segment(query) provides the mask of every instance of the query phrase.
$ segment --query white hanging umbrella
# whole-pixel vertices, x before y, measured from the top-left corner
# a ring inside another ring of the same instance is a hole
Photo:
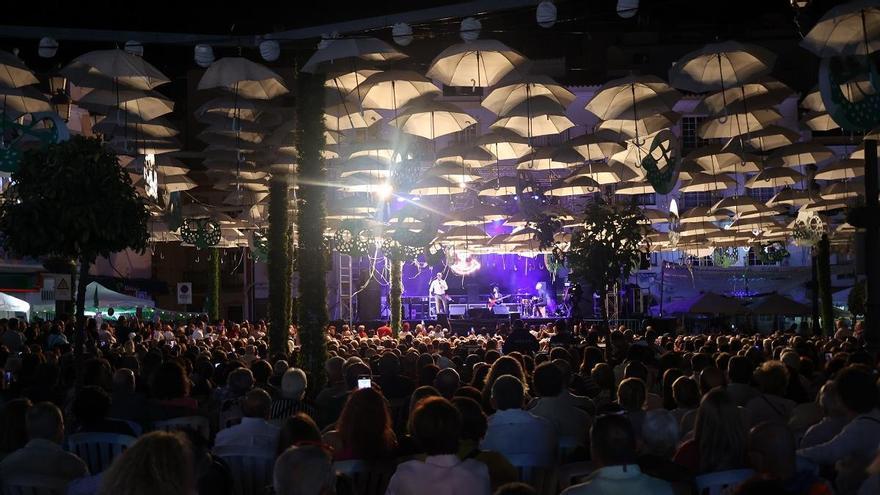
[[[664,81],[654,76],[629,76],[610,81],[603,85],[587,104],[585,108],[602,120],[621,119],[638,119],[650,115],[671,112],[674,106],[681,97],[680,93],[672,88]]]
[[[162,72],[142,58],[119,49],[102,50],[92,51],[75,58],[68,66],[61,70],[61,74],[80,87],[111,89],[107,84],[142,90],[151,90],[170,81]]]
[[[817,22],[800,43],[802,47],[823,58],[838,56],[855,55],[860,56],[875,52],[880,48],[880,5],[874,0],[855,0],[832,8]]]
[[[778,125],[768,125],[762,129],[749,134],[744,141],[750,146],[758,150],[765,151],[774,150],[781,147],[795,143],[801,138],[800,133]]]
[[[482,183],[478,192],[478,196],[493,197],[497,197],[512,196],[517,194],[519,181],[517,177],[509,176],[502,176],[497,178],[491,178],[486,180]]]
[[[840,127],[826,111],[816,112],[812,111],[805,114],[801,122],[806,126],[812,130],[821,132],[828,131],[840,128]]]
[[[727,41],[707,45],[685,55],[675,63],[669,72],[669,81],[674,87],[698,93],[702,92],[722,90],[751,82],[764,75],[768,74],[772,68],[776,58],[775,54],[759,46],[741,43],[736,41]]]
[[[815,180],[841,180],[864,176],[865,172],[865,164],[864,160],[848,159],[843,159],[834,162],[818,171],[815,175]]]
[[[381,72],[375,69],[364,68],[362,69],[337,71],[328,74],[324,84],[326,88],[335,90],[344,94],[348,94],[354,92],[357,94],[356,90],[361,86],[368,77]]]
[[[379,178],[385,178],[390,177],[391,173],[390,168],[390,161],[383,158],[371,156],[359,156],[346,161],[338,167],[341,178],[349,177],[356,174],[360,175],[367,174]]]
[[[614,134],[606,131],[598,131],[600,132],[586,134],[573,138],[566,144],[578,152],[588,161],[600,160],[609,158],[619,152],[624,150],[624,146],[619,143]]]
[[[493,129],[505,128],[522,136],[531,137],[558,134],[574,126],[573,122],[566,116],[565,109],[551,99],[545,96],[538,96],[522,102],[490,126]]]
[[[750,196],[733,195],[723,198],[713,205],[711,209],[712,212],[726,211],[734,215],[752,212],[760,209],[765,206],[756,199]]]
[[[682,193],[689,192],[708,192],[712,191],[725,190],[737,185],[736,181],[731,177],[723,174],[717,175],[711,175],[704,173],[695,173],[687,183],[682,183],[678,191]]]
[[[430,80],[414,71],[398,70],[391,70],[374,74],[369,77],[359,86],[350,92],[351,96],[359,98],[364,108],[395,110],[402,107],[414,99],[427,96],[436,97],[442,93]]]
[[[629,181],[637,178],[638,174],[628,167],[620,163],[614,162],[588,162],[576,170],[567,178],[563,181],[568,182],[580,177],[588,177],[602,185],[612,184]]]
[[[465,192],[465,188],[444,178],[433,176],[427,176],[421,180],[410,190],[410,194],[422,196],[431,196],[452,195]]]
[[[506,128],[497,128],[479,137],[476,142],[479,147],[495,156],[497,160],[508,160],[521,158],[531,151],[528,138],[520,135]]]
[[[809,142],[801,142],[778,148],[770,156],[770,162],[777,163],[790,167],[797,166],[801,166],[820,163],[835,156],[834,153],[830,148],[813,141]]]
[[[398,116],[391,120],[389,124],[397,128],[402,132],[427,138],[432,140],[438,137],[460,131],[477,123],[476,119],[453,104],[439,101],[427,97],[413,100],[399,112]]]
[[[613,194],[624,195],[631,195],[654,194],[656,193],[655,189],[650,183],[642,181],[635,181],[631,182],[623,182],[618,185]],[[654,212],[657,210],[649,210]],[[664,222],[666,217],[664,216]]]
[[[499,41],[487,39],[480,39],[454,45],[442,51],[432,62],[426,74],[429,78],[438,80],[447,86],[486,87],[495,85],[505,76],[526,62],[526,58],[517,52]]]
[[[548,76],[536,74],[522,74],[518,72],[512,72],[497,84],[487,96],[482,100],[481,105],[497,115],[502,116],[527,99],[536,96],[545,96],[553,100],[561,106],[566,107],[573,102],[575,98],[574,94]]]
[[[242,57],[224,57],[214,62],[205,72],[199,81],[197,89],[202,90],[220,88],[234,93],[243,98],[266,100],[271,99],[289,92],[282,77],[267,67]]]
[[[771,187],[790,186],[797,184],[804,180],[804,175],[790,168],[776,166],[778,167],[767,167],[746,182],[745,187],[750,189]]]
[[[174,175],[172,176],[165,176],[161,182],[161,186],[165,188],[168,192],[177,192],[190,190],[198,187],[198,184],[186,175]]]
[[[469,144],[455,144],[441,150],[436,153],[436,162],[450,162],[473,168],[479,168],[493,163],[496,159],[494,155],[482,148]]]
[[[428,169],[427,174],[437,176],[461,185],[480,179],[480,175],[474,173],[470,167],[455,162],[445,161],[440,161]]]
[[[318,49],[302,67],[303,71],[311,73],[325,72],[335,67],[349,67],[357,64],[354,60],[363,60],[369,62],[383,62],[399,60],[408,57],[386,42],[372,37],[352,37],[350,38],[334,38],[322,40]]]
[[[786,205],[797,206],[801,206],[812,202],[818,199],[811,191],[800,189],[795,189],[786,187],[771,198],[767,203],[768,206]]]
[[[862,177],[858,179],[833,182],[821,188],[819,195],[823,200],[840,200],[858,197],[864,195],[864,181]]]
[[[737,103],[743,103],[748,108],[758,108],[767,104],[775,105],[780,103],[793,94],[792,90],[782,82],[769,77],[765,77],[758,80],[725,89],[705,96],[699,106],[710,114],[722,113],[726,106]]]
[[[140,90],[113,90],[93,89],[78,100],[77,104],[89,110],[109,115],[116,109],[136,115],[140,120],[148,121],[172,112],[174,107],[174,102],[157,92]],[[120,116],[119,121],[124,119]]]
[[[17,88],[34,84],[39,82],[32,72],[20,58],[13,54],[5,51],[0,50],[0,86],[10,88]]]
[[[516,170],[546,171],[555,170],[565,170],[576,164],[583,162],[583,158],[578,152],[567,146],[548,146],[546,147],[536,148],[533,152],[519,159],[516,166]]]
[[[123,115],[113,112],[92,126],[92,132],[109,136],[123,134],[129,134],[133,136],[145,136],[159,138],[171,137],[179,135],[180,131],[170,122],[163,118],[158,118],[146,121],[132,114],[127,115]]]
[[[662,114],[646,116],[637,120],[627,119],[616,119],[606,120],[598,124],[598,129],[609,131],[620,136],[622,136],[617,139],[621,141],[650,135],[665,129],[672,127],[679,119],[681,115],[675,112],[668,112]]]
[[[780,113],[774,109],[770,108],[764,108],[735,113],[708,119],[701,124],[698,130],[699,137],[703,139],[724,138],[731,138],[736,136],[745,135],[753,131],[762,129],[768,125],[781,119],[782,117]]]
[[[561,180],[554,183],[549,189],[544,192],[545,196],[556,197],[585,196],[594,193],[599,192],[601,188],[600,184],[590,177],[586,176],[580,176],[566,180]]]
[[[324,122],[327,129],[338,132],[353,129],[368,128],[383,118],[378,112],[371,110],[359,110],[356,104],[347,103],[341,103],[329,107],[325,107],[324,112]]]
[[[20,114],[53,111],[48,97],[33,87],[6,87],[0,86],[0,110],[6,113],[11,118],[17,118]]]

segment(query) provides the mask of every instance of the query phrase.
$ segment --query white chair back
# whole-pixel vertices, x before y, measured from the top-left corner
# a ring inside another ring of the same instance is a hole
[[[88,467],[90,473],[95,474],[102,472],[110,466],[115,458],[122,454],[136,440],[133,436],[119,434],[86,432],[70,435],[67,440],[68,450],[82,459]]]
[[[700,475],[695,478],[695,483],[697,490],[695,495],[721,495],[724,493],[732,493],[736,486],[752,477],[755,472],[751,469],[740,469],[734,470],[722,471]]]
[[[396,464],[392,462],[368,462],[360,460],[351,460],[347,461],[340,461],[334,462],[333,467],[337,475],[342,475],[348,479],[352,485],[352,490],[354,495],[383,495],[396,469]]]
[[[595,469],[594,463],[587,461],[564,464],[559,467],[557,473],[559,492],[573,485],[581,483],[583,479],[590,475]]]
[[[23,474],[12,474],[2,479],[2,495],[64,495],[68,484],[68,480],[63,478],[48,477]]]
[[[154,430],[171,431],[193,430],[201,434],[206,439],[210,439],[210,425],[209,421],[206,417],[196,416],[190,416],[175,418],[154,422]]]
[[[263,450],[233,447],[222,447],[214,450],[215,454],[225,462],[229,468],[235,483],[235,494],[240,495],[262,495],[267,493],[267,488],[272,485],[275,460],[274,454]]]

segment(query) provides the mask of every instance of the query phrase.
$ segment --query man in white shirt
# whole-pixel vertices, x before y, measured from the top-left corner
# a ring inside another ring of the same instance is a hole
[[[50,402],[42,402],[34,405],[26,413],[26,430],[29,441],[25,446],[6,456],[0,464],[0,475],[4,480],[14,475],[29,475],[35,477],[50,477],[71,480],[83,477],[88,475],[88,469],[84,461],[75,455],[64,450],[61,446],[64,436],[64,424],[61,411]]]
[[[630,422],[625,416],[609,415],[597,418],[590,432],[591,459],[598,468],[589,477],[585,483],[573,486],[563,491],[561,495],[640,495],[644,494],[661,495],[670,495],[674,493],[672,487],[669,483],[642,473],[636,461],[636,438]]]
[[[558,443],[556,430],[550,421],[523,410],[524,388],[520,380],[511,375],[503,375],[496,380],[491,391],[491,401],[497,412],[489,417],[487,431],[480,446],[482,450],[494,451],[502,454],[515,466],[520,459],[528,459],[531,465],[551,466],[555,463]]]
[[[429,295],[434,298],[436,314],[439,315],[448,313],[448,302],[446,297],[446,293],[448,289],[448,285],[445,281],[441,272],[437,272],[429,287]]]
[[[490,479],[487,465],[474,459],[460,459],[457,454],[461,429],[461,417],[458,411],[448,400],[438,397],[433,397],[420,402],[412,414],[411,427],[417,443],[428,456],[423,460],[413,460],[402,463],[397,468],[388,485],[386,495],[419,495],[428,493],[432,495],[489,495],[491,491]]]
[[[261,389],[252,389],[245,397],[241,405],[244,416],[239,424],[224,429],[218,432],[215,441],[215,450],[221,451],[225,448],[234,447],[241,447],[262,450],[271,455],[275,453],[280,429],[267,421],[270,414],[272,401],[268,393]]]
[[[563,383],[564,377],[563,373],[553,362],[544,362],[535,369],[533,380],[533,389],[540,397],[533,404],[529,412],[550,421],[555,427],[561,443],[570,447],[586,445],[588,428],[592,420],[589,414],[570,403]]]

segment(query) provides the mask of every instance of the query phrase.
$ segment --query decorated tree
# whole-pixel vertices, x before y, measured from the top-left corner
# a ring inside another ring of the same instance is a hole
[[[640,248],[643,240],[643,228],[644,216],[635,203],[611,203],[601,196],[586,206],[584,226],[574,232],[566,259],[575,277],[585,280],[602,298],[620,282],[628,278],[634,267],[638,265],[641,254]]]
[[[28,151],[24,154],[19,170],[12,174],[13,185],[6,192],[0,207],[0,241],[6,249],[19,255],[37,257],[48,256],[79,261],[79,271],[76,310],[78,325],[77,349],[81,349],[85,296],[89,267],[97,258],[127,249],[145,250],[149,236],[147,225],[150,216],[145,203],[138,195],[127,172],[119,164],[116,154],[95,138],[75,136],[67,141]]]
[[[287,353],[288,331],[290,323],[289,304],[290,296],[290,278],[288,278],[290,261],[289,256],[289,241],[288,189],[289,183],[286,168],[280,167],[273,171],[269,186],[269,202],[267,242],[267,264],[269,281],[269,314],[270,326],[269,339],[270,347],[273,353]]]
[[[327,291],[326,276],[328,265],[324,235],[326,224],[325,202],[327,173],[321,151],[325,144],[323,116],[323,76],[299,72],[297,82],[297,120],[296,145],[299,156],[299,181],[297,219],[298,238],[297,253],[299,272],[299,296],[297,304],[298,314],[297,320],[301,351],[299,355],[299,365],[309,374],[310,385],[313,390],[320,390],[325,381],[324,366],[326,359],[325,329],[329,319],[326,298]]]
[[[221,249],[212,249],[210,257],[210,267],[209,280],[208,297],[207,312],[210,319],[215,321],[219,319],[220,313],[221,257]]]

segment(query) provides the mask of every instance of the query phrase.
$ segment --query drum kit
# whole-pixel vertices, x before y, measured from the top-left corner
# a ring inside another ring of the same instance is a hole
[[[520,316],[526,318],[547,318],[547,305],[545,300],[540,296],[534,295],[522,289],[517,292],[516,299],[519,304]]]

